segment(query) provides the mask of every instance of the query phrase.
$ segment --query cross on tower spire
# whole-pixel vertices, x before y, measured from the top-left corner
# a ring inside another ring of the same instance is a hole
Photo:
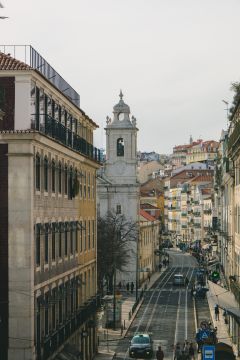
[[[120,88],[120,94],[119,95],[121,101],[123,97],[123,95],[122,90]]]

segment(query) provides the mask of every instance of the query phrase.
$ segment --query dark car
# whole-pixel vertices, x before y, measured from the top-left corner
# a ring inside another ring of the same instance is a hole
[[[153,343],[151,338],[149,334],[138,334],[134,336],[130,342],[129,352],[129,356],[132,358],[149,359],[151,359],[153,355]]]

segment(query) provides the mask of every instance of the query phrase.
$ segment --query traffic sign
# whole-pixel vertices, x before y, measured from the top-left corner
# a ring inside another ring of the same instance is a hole
[[[201,339],[205,339],[209,337],[209,334],[205,331],[204,330],[201,334]]]
[[[202,360],[215,360],[215,346],[209,345],[204,345],[202,349],[202,356],[203,354]]]

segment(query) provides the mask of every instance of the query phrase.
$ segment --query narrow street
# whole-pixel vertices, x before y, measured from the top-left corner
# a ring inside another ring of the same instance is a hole
[[[111,349],[116,352],[116,359],[130,359],[128,352],[129,342],[135,333],[148,333],[152,335],[154,352],[160,344],[161,345],[167,359],[173,359],[174,345],[178,342],[183,343],[185,339],[195,342],[195,336],[197,324],[197,312],[192,299],[190,290],[195,280],[194,272],[197,266],[196,259],[187,253],[183,253],[175,249],[170,251],[170,266],[165,270],[154,284],[145,294],[144,301],[129,329],[124,339],[119,340],[117,344],[111,344]],[[188,287],[182,286],[173,285],[173,275],[179,273],[190,280]],[[210,316],[205,307],[203,317]],[[198,317],[201,312],[201,306],[198,311]]]

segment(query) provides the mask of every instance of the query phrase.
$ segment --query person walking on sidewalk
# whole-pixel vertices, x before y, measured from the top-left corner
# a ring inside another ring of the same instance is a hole
[[[175,349],[174,356],[174,360],[179,360],[181,355],[181,348],[179,343],[177,343]]]
[[[126,290],[129,291],[129,281],[126,285]]]
[[[195,360],[195,350],[193,344],[194,343],[190,343],[189,350],[189,359],[191,360]]]
[[[133,293],[134,287],[134,283],[132,281],[131,283],[131,293]]]
[[[220,305],[216,304],[214,309],[215,315],[215,320],[218,321],[219,321],[219,306]]]
[[[164,360],[164,354],[161,348],[161,346],[158,346],[158,350],[156,352],[156,359],[159,360]]]
[[[158,269],[159,267],[159,272],[161,272],[162,266],[161,262],[160,264],[159,262]]]

